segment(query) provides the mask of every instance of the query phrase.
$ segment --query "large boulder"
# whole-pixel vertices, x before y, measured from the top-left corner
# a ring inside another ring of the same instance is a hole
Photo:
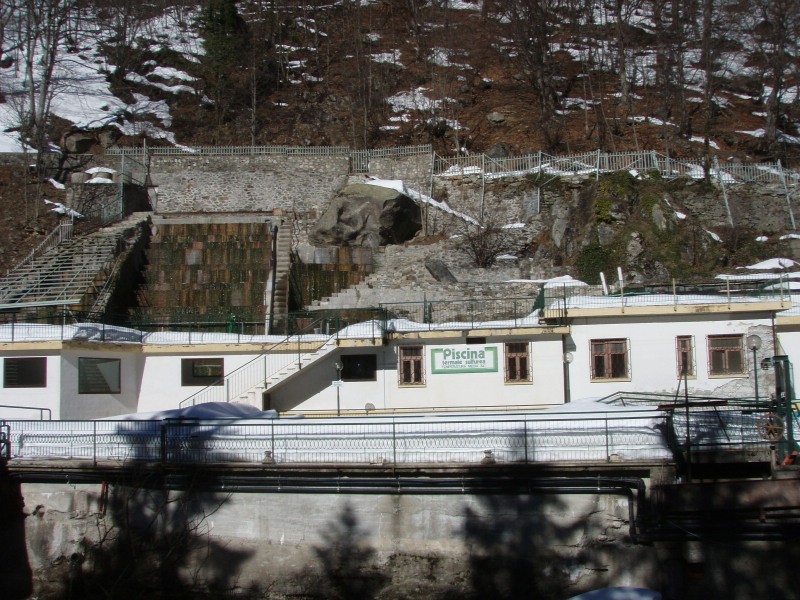
[[[410,198],[397,190],[369,184],[351,184],[341,190],[318,221],[314,229],[309,236],[309,241],[316,246],[378,246],[402,243],[413,238],[421,228],[421,211],[419,206]]]

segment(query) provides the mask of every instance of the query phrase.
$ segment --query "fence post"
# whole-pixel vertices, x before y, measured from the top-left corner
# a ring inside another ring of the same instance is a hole
[[[524,433],[523,437],[524,447],[524,464],[528,464],[529,460],[528,451],[528,439],[527,418],[523,422],[523,428]]]
[[[595,165],[596,174],[595,172],[596,178],[595,176],[596,182],[599,178],[600,166],[600,161],[601,153],[600,149],[596,149],[596,167]]]
[[[607,414],[604,419],[605,435],[606,460],[610,462],[610,446],[609,439],[608,418]]]
[[[162,421],[160,428],[160,462],[165,465],[167,461],[167,423]]]
[[[397,465],[397,452],[396,429],[396,421],[394,417],[392,419],[392,437],[393,459],[393,465]]]
[[[277,462],[275,452],[275,444],[274,419],[271,423],[271,453],[273,461],[273,462]]]
[[[93,433],[92,437],[93,443],[93,465],[97,467],[97,422],[93,420]]]

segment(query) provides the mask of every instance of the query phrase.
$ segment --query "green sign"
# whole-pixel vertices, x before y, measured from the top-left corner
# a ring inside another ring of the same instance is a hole
[[[474,345],[431,350],[432,374],[471,373],[498,372],[498,350],[496,346],[475,346]]]

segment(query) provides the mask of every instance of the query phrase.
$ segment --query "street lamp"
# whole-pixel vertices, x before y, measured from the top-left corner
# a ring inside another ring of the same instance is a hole
[[[757,335],[753,334],[748,336],[746,339],[747,346],[752,350],[753,357],[754,386],[756,403],[760,402],[759,401],[758,372],[758,364],[756,355],[756,351],[762,346],[762,339]]]
[[[341,374],[343,367],[342,363],[337,361],[338,362],[333,363],[337,373],[337,381],[334,382],[336,389],[337,416],[340,416],[340,389],[342,385],[342,381]]]

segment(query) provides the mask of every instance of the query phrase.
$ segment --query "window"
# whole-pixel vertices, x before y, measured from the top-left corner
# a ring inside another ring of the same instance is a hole
[[[399,381],[400,385],[424,385],[423,346],[399,346]]]
[[[98,358],[79,358],[79,371],[78,375],[79,383],[79,394],[120,393],[120,359]]]
[[[519,343],[505,343],[505,353],[506,365],[505,382],[527,382],[531,381],[529,349],[529,344],[526,342]]]
[[[709,375],[729,375],[733,374],[737,375],[744,374],[743,335],[725,336],[708,336],[709,356]]]
[[[359,354],[357,355],[345,355],[341,356],[342,369],[341,376],[343,381],[376,381],[377,359],[376,354]]]
[[[200,386],[223,385],[224,375],[224,358],[201,358],[199,359],[182,359],[181,364],[181,386]]]
[[[592,379],[624,379],[628,377],[627,342],[625,339],[606,339],[604,340],[594,340],[591,342],[592,356]]]
[[[678,336],[676,340],[677,366],[677,374],[679,378],[684,377],[684,375],[691,377],[695,376],[693,345],[693,341],[692,336]]]
[[[4,361],[4,373],[3,386],[6,388],[29,388],[46,387],[46,357],[32,357],[30,358],[6,358]]]

